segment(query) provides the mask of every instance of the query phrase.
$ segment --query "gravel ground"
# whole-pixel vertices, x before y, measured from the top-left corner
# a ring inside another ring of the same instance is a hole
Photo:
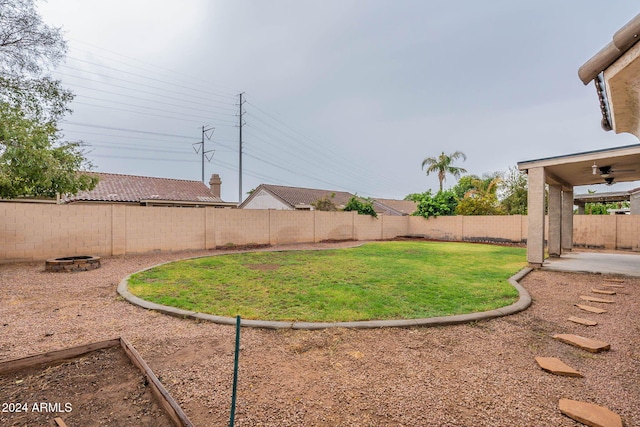
[[[579,311],[573,304],[582,302],[578,297],[605,283],[606,276],[535,271],[520,282],[532,295],[533,305],[522,313],[494,320],[447,327],[365,330],[337,329],[310,331],[243,329],[235,426],[579,426],[557,410],[558,400],[563,397],[603,405],[620,414],[626,426],[640,426],[640,279],[626,279],[611,305],[590,303],[610,310],[599,315]],[[99,270],[77,273],[44,273],[44,263],[0,265],[0,361],[122,336],[131,341],[196,426],[222,426],[228,424],[233,368],[234,327],[174,318],[136,307],[117,297],[116,286],[123,277],[135,271],[164,261],[213,252],[193,252],[105,258]],[[611,351],[594,355],[551,339],[555,333],[573,333],[609,342]],[[534,360],[535,356],[555,356],[584,374],[584,378],[559,377],[541,371]],[[599,321],[598,326],[588,327],[566,321],[571,315]],[[298,249],[350,246],[354,243],[289,246]]]

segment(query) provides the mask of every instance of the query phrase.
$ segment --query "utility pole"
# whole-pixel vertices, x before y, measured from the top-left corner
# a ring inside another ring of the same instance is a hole
[[[210,162],[216,150],[205,150],[205,135],[209,141],[215,129],[214,127],[209,128],[205,128],[205,126],[202,126],[202,130],[201,141],[196,143],[192,144],[194,149],[196,153],[201,153],[202,173],[202,182],[206,184],[205,181],[205,174],[204,172],[205,156],[209,162]],[[207,155],[211,152],[211,156]],[[208,135],[207,132],[212,132]],[[195,147],[197,144],[199,147]]]
[[[238,204],[242,203],[243,199],[242,186],[242,139],[243,117],[243,94],[245,93],[240,93],[239,96],[239,195]]]

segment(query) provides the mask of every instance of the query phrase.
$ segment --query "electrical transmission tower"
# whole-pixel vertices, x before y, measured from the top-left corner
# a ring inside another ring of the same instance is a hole
[[[196,143],[192,144],[194,149],[196,153],[201,153],[202,162],[202,182],[206,184],[205,181],[205,173],[204,169],[205,161],[205,157],[210,163],[216,150],[205,150],[205,137],[210,141],[215,129],[214,127],[207,128],[204,126],[202,126],[202,130],[201,141]]]
[[[242,133],[242,129],[244,124],[243,119],[243,96],[244,92],[239,94],[239,155],[239,195],[238,204],[242,203],[243,199],[242,186],[242,152],[243,148]]]

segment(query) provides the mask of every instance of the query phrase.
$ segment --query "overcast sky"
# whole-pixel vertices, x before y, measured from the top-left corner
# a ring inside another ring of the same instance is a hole
[[[213,172],[221,175],[223,200],[238,200],[238,94],[243,91],[243,194],[262,183],[342,190],[369,196],[396,198],[438,187],[437,177],[420,170],[424,157],[461,150],[469,157],[458,165],[477,175],[506,170],[520,161],[638,143],[635,137],[602,131],[598,100],[593,85],[584,86],[577,77],[578,68],[611,40],[613,34],[640,11],[635,2],[582,0],[492,1],[364,0],[243,0],[123,1],[49,0],[39,6],[45,22],[63,27],[69,46],[68,58],[54,73],[76,94],[72,114],[62,125],[66,139],[85,141],[91,148],[89,156],[97,171],[196,180],[201,179],[201,158],[192,145],[200,141],[202,125],[215,130],[204,146],[214,156],[205,165],[206,181]],[[599,193],[617,188],[593,186]],[[449,176],[444,187],[454,186],[456,180]]]

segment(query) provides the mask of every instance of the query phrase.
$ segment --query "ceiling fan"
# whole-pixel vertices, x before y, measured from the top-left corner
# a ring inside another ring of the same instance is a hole
[[[592,166],[592,174],[595,175],[599,174],[605,181],[606,185],[613,185],[615,177],[612,174],[617,173],[635,172],[635,169],[615,169],[611,166],[598,166],[595,162]]]

